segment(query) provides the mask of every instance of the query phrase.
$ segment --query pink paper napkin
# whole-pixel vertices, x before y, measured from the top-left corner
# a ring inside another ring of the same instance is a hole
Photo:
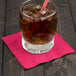
[[[21,41],[21,33],[20,32],[18,33],[4,37],[2,37],[2,39],[6,44],[10,50],[19,62],[22,66],[23,68],[27,69],[32,68],[38,65],[38,64],[48,62],[54,59],[62,57],[64,55],[69,54],[75,52],[61,37],[56,33],[55,36],[54,47],[52,48],[53,49],[48,52],[43,54],[33,54],[28,52],[22,48]]]

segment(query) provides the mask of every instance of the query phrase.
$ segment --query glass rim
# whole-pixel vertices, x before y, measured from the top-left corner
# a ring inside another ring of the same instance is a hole
[[[32,0],[27,0],[23,2],[20,7],[20,12],[22,15],[32,19],[35,18],[37,17],[30,16],[22,12],[23,5],[28,2]],[[54,6],[55,10],[56,11],[51,14],[44,17],[39,17],[43,20],[44,20],[56,14],[57,12],[56,6],[53,2],[49,0],[49,4],[50,3]],[[27,6],[28,6],[28,5],[27,4]]]

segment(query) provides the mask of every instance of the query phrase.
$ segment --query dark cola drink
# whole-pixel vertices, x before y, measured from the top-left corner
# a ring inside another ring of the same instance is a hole
[[[56,31],[57,21],[57,13],[55,9],[50,7],[46,7],[45,9],[41,10],[41,6],[39,5],[30,5],[28,6],[27,6],[23,8],[22,9],[20,13],[20,18],[19,16],[20,21],[19,19],[20,25],[20,27],[22,35],[25,41],[32,44],[40,45],[49,43],[54,37]]]

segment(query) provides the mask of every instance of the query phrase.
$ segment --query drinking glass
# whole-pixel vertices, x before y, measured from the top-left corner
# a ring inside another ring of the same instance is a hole
[[[44,0],[27,0],[21,4],[20,9],[20,14],[19,18],[20,28],[22,39],[22,47],[27,51],[34,54],[40,54],[45,53],[49,51],[51,51],[52,47],[53,49],[54,43],[54,38],[56,30],[57,22],[57,12],[55,4],[53,2],[49,1],[45,9],[41,10],[41,8],[44,2]]]

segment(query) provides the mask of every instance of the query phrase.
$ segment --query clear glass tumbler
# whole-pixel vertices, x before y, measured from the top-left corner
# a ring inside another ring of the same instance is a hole
[[[40,54],[45,53],[49,51],[53,48],[54,44],[54,38],[56,30],[57,22],[57,11],[54,3],[50,1],[48,3],[45,9],[41,10],[41,8],[44,2],[44,0],[26,0],[25,3],[24,1],[20,7],[20,14],[19,19],[20,27],[22,38],[22,45],[25,50],[31,53],[36,54]]]

